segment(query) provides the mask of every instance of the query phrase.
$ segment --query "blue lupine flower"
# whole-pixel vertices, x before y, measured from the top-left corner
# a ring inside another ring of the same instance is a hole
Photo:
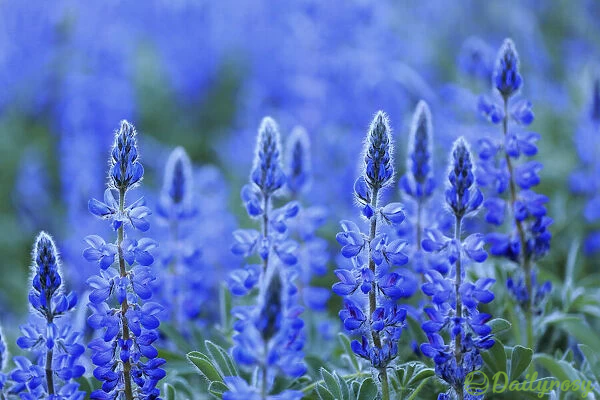
[[[489,233],[487,237],[491,254],[509,259],[522,267],[521,277],[516,284],[512,277],[508,280],[509,291],[525,313],[526,321],[527,347],[534,348],[532,315],[539,312],[538,304],[544,301],[539,297],[549,294],[550,284],[546,283],[538,287],[533,281],[536,277],[535,262],[549,252],[551,236],[549,228],[553,221],[546,214],[545,204],[549,198],[530,190],[541,182],[539,174],[543,167],[542,163],[532,160],[520,161],[525,157],[531,157],[537,154],[537,141],[541,138],[538,133],[523,131],[524,127],[532,123],[534,119],[531,103],[523,98],[515,100],[513,96],[519,91],[523,82],[519,72],[519,60],[514,44],[510,39],[506,39],[498,54],[498,59],[494,76],[495,89],[502,99],[502,104],[498,105],[489,100],[480,100],[480,111],[500,109],[505,111],[495,116],[487,112],[493,123],[501,123],[503,136],[501,141],[486,138],[480,141],[479,157],[482,173],[477,176],[478,183],[491,189],[490,195],[484,204],[487,210],[486,220],[490,223],[499,226],[503,224],[507,215],[512,227],[510,233],[498,232]]]
[[[368,235],[363,234],[357,224],[351,221],[340,221],[343,231],[337,234],[337,241],[342,245],[341,254],[352,261],[352,269],[339,269],[335,271],[340,281],[334,284],[332,288],[335,293],[345,297],[344,308],[339,314],[346,329],[352,333],[362,336],[360,341],[354,340],[351,344],[354,353],[370,362],[371,366],[378,370],[382,384],[381,391],[383,398],[389,398],[389,389],[386,368],[398,354],[398,340],[404,327],[406,309],[396,306],[393,301],[409,297],[414,293],[417,282],[416,278],[407,270],[394,268],[404,266],[408,261],[408,257],[404,252],[406,241],[392,238],[381,225],[397,228],[405,219],[403,208],[400,203],[379,204],[380,190],[391,184],[393,179],[393,154],[388,117],[380,110],[375,116],[367,134],[364,153],[365,167],[362,174],[356,181],[354,187],[354,195],[363,216],[369,220],[370,228]],[[363,309],[365,301],[369,303],[368,309]]]
[[[286,155],[285,159],[286,165],[286,184],[288,189],[294,197],[308,189],[310,182],[311,175],[310,146],[310,142],[306,131],[301,127],[295,127],[292,131],[286,142]]]
[[[537,274],[534,269],[531,273],[531,282],[533,299],[528,298],[530,295],[527,290],[525,280],[522,276],[516,281],[511,278],[508,278],[506,284],[507,288],[511,294],[513,296],[523,309],[527,309],[531,303],[531,307],[533,312],[538,315],[542,314],[544,304],[548,296],[552,289],[552,285],[550,281],[547,281],[540,285],[537,281]]]
[[[163,218],[174,218],[185,219],[194,215],[196,211],[193,201],[193,194],[194,192],[192,167],[190,159],[185,150],[181,147],[177,147],[171,153],[167,161],[160,198],[157,211]]]
[[[257,253],[263,261],[263,272],[266,272],[269,257],[274,254],[278,260],[289,266],[297,264],[297,252],[298,244],[289,238],[288,224],[291,219],[297,216],[300,209],[298,202],[294,201],[285,204],[278,208],[272,208],[272,196],[277,194],[286,181],[280,157],[281,152],[279,134],[276,124],[271,118],[265,116],[259,128],[253,168],[249,184],[245,185],[241,191],[241,196],[249,216],[253,218],[262,218],[260,232],[254,229],[240,229],[233,232],[234,242],[230,250],[236,255],[247,257]],[[245,266],[246,271],[242,270],[234,271],[229,280],[230,287],[236,294],[245,295],[259,280],[246,278],[255,275],[253,266]]]
[[[283,269],[297,264],[297,243],[289,238],[290,233],[289,222],[301,211],[298,202],[293,201],[274,209],[271,204],[272,196],[276,195],[286,182],[280,157],[281,152],[279,135],[275,122],[266,116],[259,127],[254,163],[249,184],[242,189],[241,195],[250,218],[262,217],[261,231],[250,229],[240,229],[234,232],[234,243],[231,249],[234,254],[247,257],[257,253],[262,260],[262,265],[251,264],[240,270],[233,271],[228,281],[232,294],[245,296],[255,285],[259,285],[258,305],[234,308],[233,313],[237,318],[234,326],[235,332],[232,353],[236,363],[257,369],[261,398],[269,398],[275,376],[281,373],[292,378],[301,377],[306,371],[302,349],[304,345],[303,321],[299,316],[304,310],[297,305],[297,290],[292,281],[298,275],[291,269]],[[252,398],[259,393],[259,389],[251,387],[238,379],[228,377],[229,389],[223,397],[233,399]],[[296,180],[301,173],[308,171],[308,166],[297,165],[290,169]],[[282,398],[298,398],[299,392],[286,390],[276,395]],[[297,194],[301,193],[303,181],[295,180]],[[306,154],[299,159],[291,160],[292,166],[296,162],[308,162]]]
[[[255,153],[254,165],[251,174],[251,178],[254,183],[262,192],[264,196],[269,196],[275,191],[283,186],[285,182],[285,177],[280,160],[281,150],[280,137],[277,126],[274,120],[269,117],[265,117],[262,121],[259,130]]]
[[[495,280],[483,277],[474,283],[469,282],[464,268],[468,260],[483,262],[488,256],[483,248],[484,242],[482,234],[475,233],[462,240],[462,222],[464,217],[476,212],[482,203],[482,196],[474,182],[474,169],[468,144],[462,137],[455,141],[452,149],[446,194],[446,202],[455,219],[454,236],[450,238],[435,230],[428,230],[427,238],[423,240],[423,250],[430,252],[436,252],[444,255],[453,267],[446,278],[438,270],[431,269],[425,273],[427,282],[422,285],[422,292],[432,298],[432,306],[424,310],[430,319],[422,324],[422,328],[427,335],[429,343],[421,344],[420,349],[424,355],[434,360],[436,374],[446,382],[459,398],[464,398],[464,382],[467,375],[483,366],[481,351],[491,348],[494,343],[491,333],[491,327],[485,324],[492,318],[489,314],[480,313],[477,309],[478,303],[490,303],[495,297],[489,289]],[[447,331],[450,342],[446,343],[441,335]],[[446,393],[437,398],[449,398]]]
[[[302,330],[304,323],[299,317],[302,312],[302,308],[295,305],[295,287],[291,284],[290,279],[276,264],[269,264],[269,271],[260,287],[260,291],[257,306],[239,307],[232,311],[238,318],[234,326],[236,332],[233,337],[234,343],[232,354],[238,364],[258,368],[258,381],[263,383],[261,385],[262,399],[272,390],[274,378],[280,374],[295,378],[302,376],[307,371],[303,361],[303,351],[304,337]],[[244,393],[239,393],[241,383],[229,377],[229,391],[224,394],[224,398],[242,399],[245,392],[258,393],[257,389],[251,388],[244,383]],[[286,390],[277,395],[283,398],[298,398],[299,392]]]
[[[597,177],[598,165],[596,150],[598,141],[598,137],[600,130],[600,74],[597,70],[592,85],[589,103],[589,111],[584,114],[574,138],[581,165],[572,173],[570,181],[570,188],[573,193],[586,197],[586,203],[583,215],[587,223],[592,224],[600,220],[599,206],[600,198],[598,195],[599,182]],[[597,229],[593,229],[588,235],[585,240],[583,248],[584,252],[589,255],[600,251],[600,234]]]
[[[365,148],[364,159],[365,167],[363,175],[364,178],[372,190],[377,190],[386,186],[392,182],[394,173],[393,162],[392,163],[393,147],[391,137],[391,131],[387,115],[380,110],[375,116],[370,126]]]
[[[90,247],[84,251],[84,257],[89,261],[99,262],[100,274],[87,279],[91,289],[89,306],[93,313],[87,320],[91,328],[103,331],[103,337],[92,340],[88,346],[93,352],[92,361],[96,367],[93,375],[102,382],[102,388],[93,392],[90,398],[103,400],[120,398],[123,393],[126,399],[158,399],[160,394],[157,384],[166,374],[161,367],[166,361],[157,357],[158,352],[152,345],[158,338],[156,331],[160,323],[157,315],[163,308],[159,304],[147,301],[152,297],[152,282],[156,279],[148,266],[155,260],[149,251],[158,245],[155,241],[147,238],[134,239],[126,236],[125,226],[130,226],[142,232],[150,227],[145,217],[151,213],[141,198],[128,206],[125,202],[127,192],[140,182],[143,175],[143,168],[138,160],[135,128],[126,121],[122,121],[120,129],[116,132],[111,157],[109,175],[109,187],[105,192],[104,203],[92,198],[88,205],[91,213],[109,221],[117,233],[117,242],[108,244],[100,237],[93,235],[85,238]],[[109,268],[116,263],[116,269]]]
[[[112,181],[112,185],[119,190],[127,190],[131,188],[139,182],[143,176],[144,170],[141,164],[138,160],[136,137],[136,131],[133,125],[123,119],[120,127],[115,136],[115,142],[111,152],[109,176]]]
[[[29,323],[20,327],[23,336],[17,338],[17,344],[20,348],[29,350],[35,355],[37,362],[33,364],[24,357],[14,357],[17,368],[10,374],[14,384],[10,393],[18,393],[24,399],[45,397],[69,400],[82,400],[86,393],[78,390],[79,384],[72,380],[81,377],[86,370],[78,362],[78,358],[83,354],[85,347],[78,343],[81,334],[73,331],[69,321],[63,323],[62,315],[74,309],[78,297],[72,292],[64,294],[57,249],[51,237],[44,231],[37,236],[33,249],[33,269],[32,288],[29,294],[30,305],[35,312]],[[0,344],[0,353],[2,353],[3,344]]]
[[[516,50],[514,44],[511,39],[505,39],[505,40],[499,52],[494,72],[493,81],[495,87],[506,100],[518,92],[522,85],[522,78],[519,72],[519,58]]]
[[[433,133],[431,112],[426,102],[420,100],[413,115],[410,132],[409,141],[409,154],[407,158],[407,173],[400,179],[400,185],[406,194],[420,201],[426,199],[432,195],[434,188],[434,184],[432,162],[432,139]]]
[[[492,76],[494,60],[494,53],[492,48],[484,41],[478,37],[470,37],[464,41],[459,52],[458,61],[459,68],[465,73],[474,78],[482,80],[488,83]]]
[[[214,268],[203,259],[203,253],[195,229],[199,223],[200,211],[194,191],[194,180],[191,161],[183,148],[177,147],[170,154],[166,164],[162,188],[158,202],[158,222],[164,226],[161,247],[158,257],[161,266],[155,289],[156,299],[165,307],[164,314],[182,333],[187,333],[187,321],[213,317],[215,308],[209,306],[209,302],[217,298]]]
[[[471,153],[466,142],[463,138],[459,138],[454,144],[452,152],[452,160],[448,174],[448,179],[451,184],[446,190],[445,195],[447,204],[455,215],[460,218],[472,212],[477,210],[483,201],[483,196],[480,190],[474,186],[475,180],[473,172],[473,167],[471,159]]]
[[[300,285],[299,290],[304,304],[314,311],[324,311],[331,292],[325,288],[311,286],[311,281],[314,275],[322,276],[327,273],[327,262],[329,258],[326,241],[318,236],[316,232],[326,221],[327,211],[324,207],[315,206],[307,207],[302,206],[308,203],[313,196],[301,196],[309,191],[312,176],[310,139],[304,128],[298,126],[293,129],[286,142],[286,152],[284,160],[286,175],[286,187],[291,199],[298,200],[299,208],[297,216],[288,222],[291,236],[297,240],[298,244],[297,254],[298,258],[299,278]]]

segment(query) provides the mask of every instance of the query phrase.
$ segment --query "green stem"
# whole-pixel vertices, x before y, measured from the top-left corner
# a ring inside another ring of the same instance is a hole
[[[263,213],[262,230],[263,238],[268,238],[269,230],[269,222],[268,211],[270,203],[270,198],[268,195],[264,195],[263,206]],[[267,272],[268,264],[268,255],[263,261],[263,277],[265,277]],[[270,243],[269,245],[269,254],[270,252]]]
[[[460,293],[460,287],[462,283],[462,270],[461,251],[459,251],[455,265],[455,286],[456,308],[456,317],[460,319],[462,316],[462,299]],[[462,365],[462,342],[461,344],[462,337],[459,333],[455,338],[455,357],[457,365]],[[461,242],[462,216],[456,216],[455,231],[454,238],[459,243]],[[464,400],[464,389],[463,384],[456,388],[459,400]]]
[[[53,362],[53,350],[49,349],[46,354],[46,359],[45,370],[46,380],[48,388],[48,395],[54,395],[55,393],[53,379],[52,360]]]
[[[178,319],[178,315],[180,307],[180,300],[179,291],[173,287],[173,282],[177,284],[180,271],[179,264],[179,238],[178,223],[174,220],[170,225],[171,237],[175,246],[177,250],[174,255],[173,261],[169,264],[169,273],[173,279],[170,279],[171,284],[169,290],[171,293],[174,291],[173,298],[172,321],[173,326],[177,329],[179,324]]]
[[[131,362],[128,360],[123,363],[124,391],[126,400],[134,400],[131,378]],[[119,262],[120,277],[126,277],[127,273],[124,256],[123,255],[122,243],[124,239],[124,227],[123,224],[118,228],[118,237],[117,241]],[[122,335],[124,341],[130,340],[130,333],[128,325],[128,321],[126,315],[129,307],[127,298],[125,298],[121,305]],[[123,213],[125,206],[125,189],[119,189],[119,204],[120,212]]]
[[[262,384],[261,388],[262,400],[266,400],[268,396],[268,379],[267,375],[268,371],[267,365],[268,353],[268,344],[266,340],[264,343],[264,361],[261,368],[262,368]]]
[[[525,230],[522,223],[515,218],[515,222],[519,237],[521,250],[521,257],[520,262],[525,274],[525,278],[526,290],[529,302],[524,311],[526,328],[526,336],[525,341],[527,347],[535,351],[534,347],[533,322],[533,299],[531,273],[532,267],[530,257],[527,253],[527,244]],[[514,206],[517,199],[517,190],[513,172],[514,169],[510,158],[506,151],[504,153],[510,178],[509,183],[510,193],[511,211],[514,210]],[[505,138],[508,133],[508,98],[504,98],[504,108],[503,131]],[[531,363],[528,369],[528,373],[533,373],[534,369],[533,363]]]

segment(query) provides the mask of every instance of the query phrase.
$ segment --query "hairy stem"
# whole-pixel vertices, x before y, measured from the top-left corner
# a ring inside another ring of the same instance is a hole
[[[124,391],[126,400],[134,400],[131,378],[131,363],[129,359],[123,363]],[[118,229],[118,237],[117,241],[119,262],[120,277],[126,277],[127,273],[124,256],[123,255],[122,243],[124,239],[124,225],[122,224]],[[121,305],[122,335],[124,341],[130,340],[130,333],[126,314],[129,307],[127,298],[125,298]],[[119,189],[119,204],[120,212],[123,213],[125,206],[125,189]]]
[[[179,251],[179,227],[177,221],[172,221],[170,224],[170,230],[171,238],[176,249],[173,259],[169,266],[169,273],[173,279],[170,280],[171,284],[170,285],[169,292],[173,295],[172,318],[173,325],[177,330],[179,327],[178,316],[180,308],[180,299],[179,292],[176,287],[173,287],[173,283],[177,284],[179,273],[180,275],[179,260],[180,256]]]
[[[461,253],[462,249],[460,248],[455,265],[455,286],[456,308],[456,316],[458,319],[462,318],[462,300],[460,292],[460,288],[462,283],[462,266]],[[462,365],[462,333],[455,336],[455,357],[457,365]],[[460,244],[461,242],[462,217],[458,215],[456,218],[454,239]],[[464,389],[463,384],[456,388],[459,400],[464,400]]]
[[[48,394],[50,395],[54,395],[55,393],[54,389],[53,374],[52,366],[53,358],[53,350],[49,349],[46,354],[45,372],[47,385],[48,387]]]
[[[525,231],[522,222],[514,218],[519,237],[521,252],[520,262],[525,275],[525,280],[528,303],[524,311],[525,317],[526,346],[534,350],[533,321],[533,298],[531,273],[532,267],[530,257],[527,251],[527,244]],[[504,152],[510,179],[509,178],[510,195],[511,211],[514,210],[514,206],[517,199],[517,190],[514,178],[512,161],[506,151]],[[505,138],[508,133],[508,99],[504,98],[504,105],[503,131]],[[534,370],[534,365],[532,362],[527,371],[532,374]]]
[[[369,322],[371,319],[373,314],[377,308],[377,291],[378,289],[376,281],[372,281],[372,287],[369,293]],[[381,383],[382,396],[382,400],[389,400],[389,387],[387,373],[385,367],[379,369],[379,375]],[[376,235],[377,227],[377,215],[374,215],[371,220],[369,239],[369,246]],[[379,333],[375,331],[371,331],[372,338],[374,346],[380,349],[382,348],[381,339]],[[378,202],[378,188],[375,187],[372,194],[372,200],[371,204],[374,210],[377,210]],[[370,247],[369,250],[369,263],[368,261],[369,268],[375,276],[376,270]]]
[[[264,194],[263,199],[263,213],[262,230],[263,238],[268,238],[269,230],[269,218],[268,213],[270,202],[270,198],[268,194]],[[269,253],[263,260],[263,276],[266,276],[268,265],[268,261]],[[269,245],[269,252],[270,254],[270,243]]]
[[[266,400],[268,396],[268,375],[267,377],[268,369],[267,365],[268,353],[268,344],[266,340],[264,343],[264,361],[261,368],[262,369],[261,390],[261,396],[263,400]]]

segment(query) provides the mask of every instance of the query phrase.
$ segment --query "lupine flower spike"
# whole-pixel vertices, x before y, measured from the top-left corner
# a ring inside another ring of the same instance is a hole
[[[293,236],[299,243],[298,254],[299,288],[303,303],[314,311],[325,311],[326,304],[331,292],[326,288],[312,286],[311,281],[314,275],[322,276],[327,273],[327,263],[329,256],[327,249],[327,242],[316,234],[317,229],[325,223],[327,211],[324,207],[313,205],[306,207],[315,196],[309,196],[309,191],[311,176],[310,140],[306,131],[301,127],[295,127],[286,141],[286,155],[284,159],[286,175],[286,188],[292,200],[299,200],[300,209],[296,218],[290,220],[290,230]]]
[[[102,381],[102,388],[91,393],[91,399],[108,400],[122,399],[129,400],[138,399],[142,400],[159,399],[160,392],[156,385],[166,374],[161,367],[166,361],[158,357],[158,352],[152,344],[159,338],[156,330],[160,324],[156,315],[163,309],[159,304],[147,301],[152,297],[151,283],[155,278],[150,267],[154,260],[149,251],[157,245],[153,240],[145,238],[137,240],[127,236],[125,226],[144,232],[150,227],[146,218],[150,213],[142,198],[126,206],[126,194],[142,180],[144,170],[139,161],[135,128],[128,121],[122,121],[119,129],[116,133],[110,161],[109,182],[104,197],[104,202],[94,199],[89,201],[89,209],[92,214],[110,221],[117,234],[116,243],[107,243],[99,236],[94,235],[86,237],[86,242],[91,246],[84,251],[84,257],[99,264],[101,274],[89,278],[88,283],[91,290],[89,306],[94,313],[87,320],[92,329],[103,330],[102,336],[91,341],[88,346],[93,352],[92,361],[96,366],[93,376]]]
[[[37,362],[33,363],[26,357],[17,356],[13,359],[17,367],[10,375],[15,384],[10,393],[19,393],[22,399],[29,400],[48,397],[54,399],[83,400],[86,392],[78,391],[79,385],[75,380],[83,375],[86,369],[78,363],[78,358],[84,353],[85,347],[78,343],[80,335],[72,330],[69,320],[62,324],[63,316],[74,308],[77,302],[77,297],[72,291],[65,295],[58,254],[54,241],[47,233],[41,232],[36,239],[33,249],[32,288],[29,293],[29,303],[35,314],[33,318],[27,325],[21,326],[22,336],[18,338],[17,343],[20,348],[29,350],[37,357]]]
[[[510,233],[495,232],[488,235],[487,241],[490,245],[490,253],[496,256],[502,256],[520,265],[521,269],[520,277],[516,280],[509,278],[507,282],[508,289],[525,314],[526,335],[525,340],[527,347],[534,348],[533,316],[540,313],[545,299],[551,288],[549,281],[538,285],[535,262],[547,254],[550,248],[551,235],[549,228],[553,221],[547,215],[545,204],[549,201],[546,196],[534,192],[532,188],[540,183],[539,174],[543,166],[540,162],[532,161],[518,162],[523,158],[536,155],[538,150],[536,144],[540,137],[538,133],[525,131],[525,127],[533,122],[534,117],[529,100],[516,98],[524,83],[519,70],[519,58],[514,44],[510,39],[506,39],[499,52],[492,82],[497,96],[501,99],[500,104],[483,95],[480,99],[479,109],[492,123],[501,124],[503,136],[501,140],[486,138],[479,140],[480,173],[477,178],[480,185],[489,187],[490,193],[484,205],[487,210],[486,221],[500,227],[507,219],[513,227]]]
[[[156,293],[161,305],[165,307],[165,314],[169,316],[172,324],[178,329],[185,332],[183,322],[198,318],[203,306],[213,292],[210,287],[211,280],[207,276],[207,271],[203,271],[202,253],[196,241],[192,240],[192,228],[197,223],[198,209],[195,205],[192,164],[184,148],[177,147],[171,153],[167,161],[162,188],[159,199],[157,212],[160,221],[165,227],[164,231],[168,232],[161,246],[159,259],[161,267]]]
[[[265,399],[300,399],[303,395],[300,391],[286,390],[278,394],[271,395],[275,376],[281,374],[294,378],[302,376],[306,371],[302,349],[304,345],[303,322],[299,317],[303,310],[296,305],[297,290],[291,281],[297,274],[290,267],[297,263],[297,243],[289,238],[288,222],[299,212],[298,202],[293,201],[276,209],[272,208],[272,197],[278,194],[286,182],[281,160],[281,149],[278,128],[271,118],[265,117],[259,128],[254,162],[249,183],[242,188],[241,196],[250,217],[261,220],[261,231],[250,229],[234,231],[233,253],[247,257],[258,253],[263,265],[248,265],[243,269],[234,271],[229,278],[229,285],[233,295],[245,295],[259,283],[258,305],[235,308],[232,312],[237,317],[232,354],[238,364],[256,369],[255,378],[251,384],[239,377],[224,377],[229,390],[222,395],[225,400]]]
[[[600,168],[596,150],[600,142],[600,66],[596,66],[595,74],[592,79],[589,104],[575,133],[575,144],[581,163],[580,168],[573,172],[570,183],[571,191],[578,195],[586,196],[587,201],[583,213],[586,222],[593,226],[600,220],[600,196],[598,192],[600,185],[598,175]],[[586,255],[593,255],[600,251],[600,230],[594,228],[586,237],[583,248]]]
[[[230,275],[228,282],[233,295],[244,295],[255,286],[266,272],[269,264],[269,259],[273,256],[279,261],[289,266],[295,265],[297,261],[297,243],[289,238],[288,221],[299,213],[299,204],[295,201],[290,202],[277,209],[272,208],[272,197],[278,195],[286,180],[280,156],[281,152],[280,138],[277,126],[274,120],[266,116],[261,123],[258,133],[254,162],[250,178],[250,183],[244,186],[241,191],[242,200],[250,217],[261,221],[261,230],[249,229],[239,229],[234,232],[234,243],[231,249],[234,254],[247,257],[257,253],[262,261],[262,265],[250,264],[243,269],[237,270]]]
[[[433,136],[432,117],[429,107],[425,101],[419,101],[413,115],[409,137],[406,173],[400,180],[400,188],[412,203],[414,218],[410,219],[415,246],[412,256],[412,262],[416,272],[423,273],[429,268],[421,252],[421,242],[425,223],[423,219],[427,212],[427,203],[433,193],[435,186],[432,163],[433,151]]]
[[[354,186],[354,192],[357,203],[369,224],[369,235],[363,234],[356,223],[349,221],[341,221],[343,232],[338,233],[337,240],[342,246],[341,254],[352,261],[353,269],[339,269],[334,272],[341,281],[333,285],[333,291],[337,294],[345,297],[344,307],[339,314],[347,331],[361,335],[361,341],[354,340],[351,344],[353,351],[359,356],[369,361],[374,370],[378,372],[382,399],[388,400],[390,396],[387,367],[398,354],[398,342],[406,319],[406,309],[398,306],[395,302],[402,298],[411,297],[417,284],[416,279],[403,270],[391,271],[393,267],[405,265],[408,261],[408,256],[402,252],[407,243],[402,240],[391,240],[381,225],[389,225],[396,229],[405,219],[402,205],[398,203],[380,204],[380,193],[392,184],[394,172],[393,165],[393,149],[389,122],[386,114],[380,111],[375,116],[368,131],[363,156],[364,163],[361,173]]]
[[[421,345],[421,350],[425,356],[432,358],[436,365],[436,374],[450,386],[451,392],[439,394],[438,400],[451,400],[453,392],[459,400],[476,398],[464,392],[465,377],[471,372],[479,369],[484,365],[480,352],[492,347],[494,343],[491,333],[491,329],[486,323],[492,317],[477,310],[478,303],[489,303],[495,297],[489,289],[495,280],[483,277],[473,284],[466,279],[465,267],[468,261],[483,262],[487,257],[482,234],[473,234],[462,240],[462,223],[465,218],[475,213],[480,208],[483,198],[481,192],[476,187],[470,150],[464,138],[459,138],[454,144],[451,154],[446,193],[446,204],[455,221],[453,237],[447,237],[439,231],[429,230],[423,244],[424,251],[435,252],[444,255],[453,267],[448,277],[444,277],[437,271],[432,269],[426,273],[427,282],[422,286],[423,293],[432,297],[432,306],[424,309],[430,320],[421,325],[430,342]]]

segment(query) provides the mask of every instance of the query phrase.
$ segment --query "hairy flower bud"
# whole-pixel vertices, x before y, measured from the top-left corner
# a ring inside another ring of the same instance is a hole
[[[375,116],[370,126],[365,145],[364,157],[365,167],[364,174],[365,180],[372,189],[379,189],[391,183],[393,179],[394,170],[393,165],[393,148],[391,140],[391,131],[387,115],[382,111],[378,111]]]
[[[135,127],[127,121],[123,120],[118,131],[116,131],[114,144],[111,153],[109,176],[115,188],[124,191],[132,187],[141,180],[144,172],[142,165],[138,161],[138,156]]]
[[[450,167],[448,175],[449,186],[446,192],[446,202],[456,216],[461,217],[467,213],[475,210],[481,205],[483,198],[481,192],[476,188],[474,179],[472,159],[468,144],[464,138],[460,137],[454,142],[451,154]]]
[[[518,92],[522,84],[522,78],[519,72],[519,58],[516,50],[514,44],[511,39],[506,39],[499,51],[493,77],[493,83],[496,88],[504,98],[509,98]]]
[[[254,162],[251,176],[251,180],[260,188],[264,195],[269,195],[282,187],[285,182],[285,176],[282,169],[280,153],[281,154],[280,136],[275,121],[269,117],[265,117],[262,121],[258,133]]]
[[[59,265],[57,249],[50,235],[44,232],[40,232],[36,239],[33,250],[33,258],[35,263],[33,267],[34,275],[32,283],[36,296],[39,296],[40,305],[44,308],[50,307],[50,301],[55,293],[60,289],[62,281],[59,272]]]
[[[422,199],[430,197],[433,192],[434,186],[432,164],[432,137],[433,133],[431,112],[426,102],[420,101],[417,106],[413,115],[409,138],[409,153],[407,159],[407,173],[401,178],[401,185],[403,189],[408,195],[418,199]]]

